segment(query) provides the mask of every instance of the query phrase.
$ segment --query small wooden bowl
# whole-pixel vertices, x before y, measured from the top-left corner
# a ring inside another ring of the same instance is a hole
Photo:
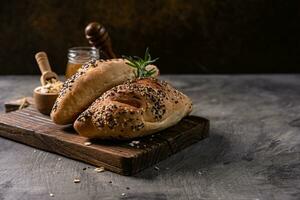
[[[33,94],[36,107],[41,113],[46,115],[50,115],[52,108],[58,96],[58,93],[42,93],[39,91],[41,87],[42,86],[35,88]]]

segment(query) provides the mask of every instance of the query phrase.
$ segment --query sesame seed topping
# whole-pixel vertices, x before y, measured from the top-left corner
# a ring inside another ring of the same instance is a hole
[[[52,111],[56,111],[59,105],[60,101],[61,98],[69,91],[71,91],[73,85],[76,80],[83,75],[89,70],[87,69],[95,68],[97,66],[96,61],[97,60],[93,59],[83,65],[82,66],[74,75],[63,83],[62,89],[61,89],[58,97],[52,109]]]
[[[85,111],[76,119],[81,122],[84,122],[89,119],[99,130],[111,130],[118,131],[120,138],[124,133],[128,134],[140,131],[145,128],[144,120],[142,115],[149,117],[158,122],[165,118],[167,110],[167,105],[166,103],[171,101],[177,105],[183,97],[183,94],[174,89],[167,82],[152,78],[137,78],[139,79],[130,80],[107,91],[103,94]],[[130,147],[136,144],[130,143]]]

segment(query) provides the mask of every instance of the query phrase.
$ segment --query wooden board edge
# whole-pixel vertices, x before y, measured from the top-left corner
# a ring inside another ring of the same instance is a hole
[[[94,161],[88,161],[77,156],[71,156],[63,152],[54,150],[50,148],[43,148],[39,145],[35,145],[31,143],[24,141],[24,138],[12,137],[13,133],[8,133],[7,128],[10,126],[0,122],[0,136],[13,140],[17,142],[21,143],[49,152],[65,156],[69,158],[77,160],[90,164],[98,166],[107,166],[107,169],[111,171],[122,175],[129,176],[134,175],[147,168],[169,157],[191,145],[209,136],[209,127],[210,125],[209,120],[202,117],[190,115],[186,120],[194,118],[201,119],[206,126],[202,127],[200,136],[193,131],[199,128],[197,125],[187,132],[193,134],[194,139],[185,144],[175,148],[171,145],[174,145],[167,139],[161,136],[160,138],[163,142],[157,147],[155,152],[151,151],[145,151],[146,156],[142,156],[142,158],[153,156],[157,156],[151,162],[147,162],[147,164],[142,163],[144,160],[137,157],[120,157],[120,168],[105,163],[98,160]],[[26,130],[28,135],[36,133],[32,130]],[[18,131],[23,131],[24,127],[23,127]],[[32,103],[32,98],[28,97],[30,100]],[[46,137],[43,133],[43,137]],[[31,106],[35,103],[33,102]],[[14,126],[10,128],[15,128]],[[73,145],[78,145],[77,143]],[[155,154],[157,155],[150,155]],[[5,128],[2,127],[5,126]]]
[[[180,145],[180,146],[175,148],[173,143],[166,138],[163,134],[158,136],[157,139],[161,140],[159,141],[164,141],[164,145],[163,145],[158,148],[157,148],[160,153],[156,154],[160,156],[158,157],[157,155],[156,159],[151,162],[148,163],[142,167],[137,167],[136,163],[131,165],[136,167],[132,169],[132,174],[130,175],[134,175],[147,168],[156,164],[165,159],[174,155],[184,149],[204,139],[209,137],[210,121],[207,119],[202,117],[190,115],[186,120],[192,119],[193,118],[197,118],[200,122],[200,119],[203,123],[201,124],[205,126],[201,126],[200,124],[198,124],[194,127],[186,132],[186,134],[190,134],[190,136],[194,139],[187,142],[189,143],[184,143],[184,145]],[[142,162],[137,158],[133,158],[132,162]],[[148,151],[149,152],[145,152],[149,154],[153,153],[154,152]],[[200,129],[199,125],[202,128]],[[198,132],[200,131],[201,133]],[[176,138],[179,139],[181,138]]]
[[[108,165],[107,163],[99,161],[100,160],[89,160],[83,159],[78,156],[63,152],[59,151],[58,152],[56,148],[47,148],[45,143],[41,140],[41,138],[34,137],[32,136],[36,133],[32,130],[23,128],[13,127],[4,123],[0,122],[0,136],[7,139],[36,148],[47,152],[53,153],[64,156],[68,158],[83,162],[89,164],[100,167],[100,166],[105,168],[109,170],[110,171],[123,175],[130,175],[133,173],[129,170],[133,169],[131,165],[133,157],[120,157],[121,168],[112,165]],[[27,135],[29,137],[20,137],[20,132],[21,132]],[[50,139],[51,138],[46,136],[48,135],[43,135],[46,139]],[[30,140],[30,142],[27,141]]]

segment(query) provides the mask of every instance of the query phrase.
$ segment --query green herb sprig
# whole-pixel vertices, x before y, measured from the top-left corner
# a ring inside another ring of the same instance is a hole
[[[141,58],[137,56],[132,56],[134,57],[128,56],[121,56],[128,61],[125,63],[129,65],[132,67],[137,69],[135,73],[136,78],[143,77],[150,77],[157,71],[153,68],[149,70],[146,69],[146,66],[155,62],[160,58],[151,59],[151,56],[147,47],[146,49],[144,57],[145,58]]]

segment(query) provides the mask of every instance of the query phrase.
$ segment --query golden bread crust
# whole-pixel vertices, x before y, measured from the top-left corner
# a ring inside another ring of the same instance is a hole
[[[191,100],[188,97],[177,90],[164,81],[160,81],[154,78],[139,78],[114,87],[106,92],[100,97],[86,110],[78,117],[74,124],[75,130],[81,135],[89,138],[112,139],[130,139],[147,135],[154,133],[174,125],[191,112],[192,106]]]
[[[61,91],[53,107],[51,114],[51,119],[57,124],[70,124],[74,122],[81,112],[82,112],[91,105],[93,101],[103,94],[106,91],[117,85],[121,84],[128,80],[135,78],[135,69],[126,64],[126,60],[122,59],[113,59],[109,60],[93,60],[84,65],[78,72],[65,82]],[[155,66],[151,66],[156,68],[158,73],[158,70]]]

